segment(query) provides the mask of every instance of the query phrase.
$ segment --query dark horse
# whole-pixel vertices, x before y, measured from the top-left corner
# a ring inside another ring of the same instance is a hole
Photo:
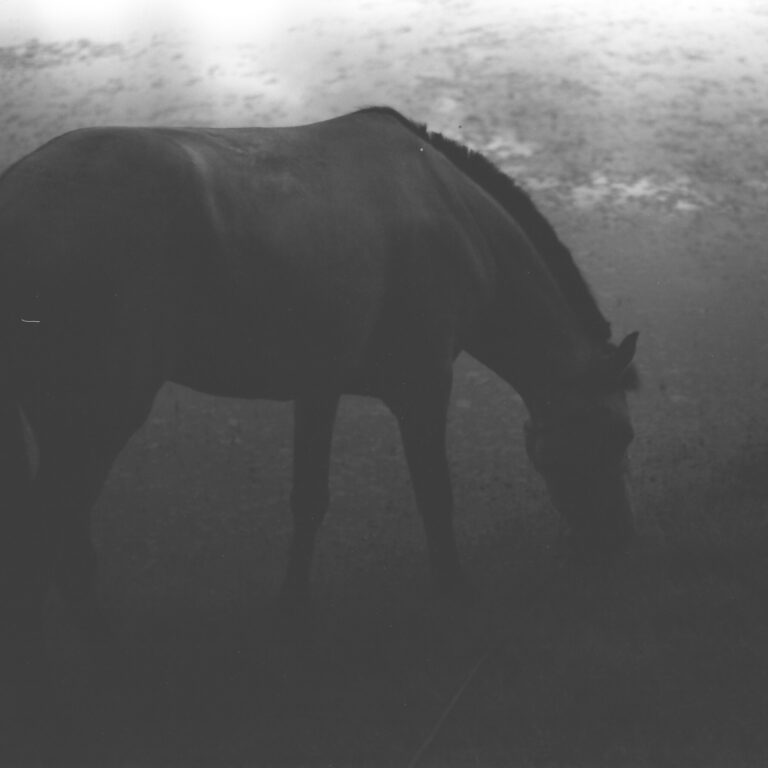
[[[454,590],[463,580],[452,529],[452,496],[446,452],[446,420],[455,357],[464,349],[512,385],[523,397],[531,416],[526,432],[528,452],[571,531],[574,547],[590,558],[605,559],[628,543],[633,527],[624,481],[626,452],[633,435],[624,394],[631,384],[636,333],[614,346],[607,323],[567,250],[525,193],[484,157],[385,108],[371,108],[315,125],[270,129],[94,128],[65,133],[15,164],[0,179],[0,461],[2,504],[0,539],[4,615],[33,620],[53,582],[86,624],[99,622],[94,596],[95,555],[88,528],[91,508],[120,449],[147,417],[158,389],[168,380],[221,396],[295,401],[292,509],[295,529],[282,595],[290,602],[306,599],[314,538],[328,505],[329,452],[337,403],[344,392],[379,397],[397,417],[438,589]],[[34,433],[40,460],[31,472],[24,440],[24,417]]]

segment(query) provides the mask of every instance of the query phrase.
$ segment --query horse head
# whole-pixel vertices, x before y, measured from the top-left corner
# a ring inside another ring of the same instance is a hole
[[[632,364],[638,333],[632,333],[617,346],[611,345],[593,364],[585,381],[547,398],[545,404],[532,413],[532,418],[525,426],[527,452],[536,469],[542,474],[554,504],[568,527],[570,554],[578,561],[594,565],[607,564],[628,547],[633,537],[634,523],[626,485],[628,448],[634,436],[626,400],[626,391],[636,385],[636,375]]]

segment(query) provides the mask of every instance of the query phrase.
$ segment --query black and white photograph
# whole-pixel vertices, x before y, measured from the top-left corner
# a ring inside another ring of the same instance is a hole
[[[0,0],[0,768],[755,768],[768,764],[768,0]]]

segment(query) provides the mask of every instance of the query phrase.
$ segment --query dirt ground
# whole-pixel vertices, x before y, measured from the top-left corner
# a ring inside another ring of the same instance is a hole
[[[768,93],[768,4],[759,0],[716,3],[495,3],[478,0],[395,0],[276,17],[225,42],[197,37],[176,20],[127,28],[121,36],[32,39],[12,24],[0,34],[0,168],[67,128],[96,124],[277,125],[322,119],[359,106],[386,103],[480,150],[528,188],[574,253],[619,335],[637,329],[643,387],[631,400],[637,437],[633,453],[632,486],[640,537],[637,551],[613,583],[589,589],[563,570],[552,550],[558,523],[521,445],[522,405],[516,394],[470,358],[458,361],[451,436],[460,543],[474,584],[474,598],[461,607],[437,605],[430,596],[422,538],[393,421],[381,404],[351,397],[342,408],[334,446],[332,510],[322,534],[315,570],[315,633],[303,648],[276,641],[270,616],[289,538],[290,408],[284,404],[216,400],[171,386],[162,391],[149,422],[121,456],[98,505],[94,524],[101,557],[103,602],[137,669],[131,690],[104,680],[53,599],[49,615],[51,655],[66,715],[50,743],[30,747],[43,763],[104,766],[758,766],[768,762],[768,344],[764,333],[768,279]]]

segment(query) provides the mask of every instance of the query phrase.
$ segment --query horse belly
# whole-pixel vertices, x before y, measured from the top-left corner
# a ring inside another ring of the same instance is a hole
[[[328,323],[326,318],[316,318],[315,322],[294,326],[281,317],[274,316],[261,322],[231,320],[222,325],[199,323],[193,333],[188,333],[175,358],[170,377],[173,381],[209,394],[254,399],[292,400],[303,392],[323,388],[339,391],[353,391],[356,387],[355,382],[366,377],[365,369],[372,354],[366,318],[361,316],[358,325],[350,324],[342,329]]]

